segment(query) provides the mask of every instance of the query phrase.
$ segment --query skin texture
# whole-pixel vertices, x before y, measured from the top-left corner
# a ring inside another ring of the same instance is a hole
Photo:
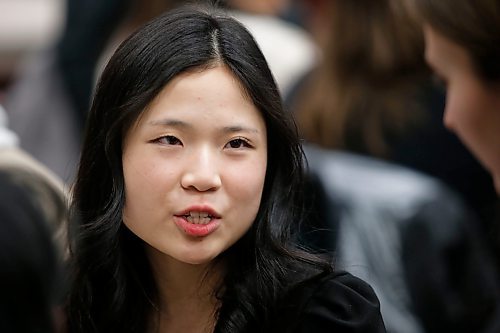
[[[447,92],[446,107],[444,117],[444,122],[447,127],[459,136],[464,143],[475,155],[492,175],[494,180],[497,193],[500,193],[500,84],[487,82],[479,77],[468,52],[465,48],[439,33],[427,24],[424,28],[426,44],[426,60],[446,86]]]
[[[170,265],[177,267],[181,264],[207,264],[240,239],[251,226],[257,214],[263,189],[267,162],[267,137],[265,123],[259,111],[245,95],[234,77],[226,67],[218,67],[181,74],[166,86],[126,136],[123,155],[123,169],[126,188],[126,201],[124,211],[124,224],[147,244],[147,251],[152,262],[162,263],[164,269]],[[181,215],[191,208],[203,211],[212,209],[218,217],[215,230],[205,236],[194,236],[187,233],[178,223]]]

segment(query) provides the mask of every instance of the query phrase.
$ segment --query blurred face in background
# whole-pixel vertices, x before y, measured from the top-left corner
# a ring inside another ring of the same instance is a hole
[[[426,44],[426,60],[446,86],[447,93],[444,120],[445,125],[459,136],[464,143],[475,155],[492,175],[494,180],[497,193],[500,193],[500,82],[487,82],[479,76],[468,51],[463,47],[444,36],[427,24],[424,28]]]

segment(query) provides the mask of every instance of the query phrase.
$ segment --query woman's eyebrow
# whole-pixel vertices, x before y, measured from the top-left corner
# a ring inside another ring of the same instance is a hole
[[[147,124],[151,126],[168,127],[173,127],[189,129],[194,127],[193,125],[181,120],[175,119],[167,118],[163,119],[151,120]],[[236,125],[223,126],[219,129],[221,132],[228,133],[246,132],[251,133],[259,133],[259,130],[256,128],[242,125],[234,124]]]
[[[227,133],[244,132],[255,133],[259,133],[259,130],[255,128],[251,127],[244,126],[240,125],[232,125],[230,126],[226,126],[222,127],[222,131]]]
[[[187,128],[192,127],[191,125],[183,121],[176,119],[171,119],[168,118],[164,119],[152,120],[148,122],[148,125],[152,126],[169,127],[176,127]]]

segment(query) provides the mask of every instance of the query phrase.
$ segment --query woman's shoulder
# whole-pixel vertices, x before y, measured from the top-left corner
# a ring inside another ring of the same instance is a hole
[[[275,321],[281,327],[275,327],[281,331],[292,332],[328,332],[338,330],[346,333],[350,332],[355,333],[360,332],[373,333],[386,332],[380,312],[380,307],[378,299],[370,285],[349,273],[341,271],[320,273],[296,285],[288,294],[278,312],[279,320]]]

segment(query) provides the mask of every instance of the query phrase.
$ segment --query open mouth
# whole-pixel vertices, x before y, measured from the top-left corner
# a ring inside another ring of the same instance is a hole
[[[214,217],[207,212],[190,212],[187,214],[182,215],[189,223],[198,224],[208,224]]]
[[[190,236],[199,237],[203,237],[207,236],[216,230],[220,226],[221,222],[221,217],[217,216],[213,212],[199,211],[188,211],[174,216],[174,221],[177,226],[186,234]]]

